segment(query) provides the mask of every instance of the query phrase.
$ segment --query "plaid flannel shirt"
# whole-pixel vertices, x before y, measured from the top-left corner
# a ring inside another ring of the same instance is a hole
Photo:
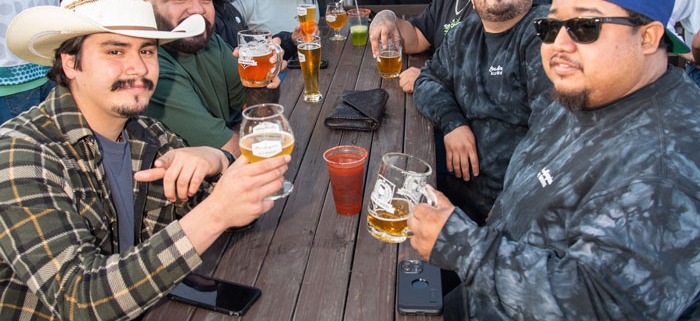
[[[170,203],[164,198],[162,182],[144,183],[135,182],[133,187],[136,219],[136,247],[118,254],[116,213],[96,140],[67,88],[57,87],[42,104],[7,122],[0,129],[0,320],[113,320],[134,318],[161,299],[176,283],[200,264],[201,260],[176,220],[189,211],[206,193],[203,189],[198,197],[188,202]],[[142,117],[129,120],[126,126],[134,171],[149,168],[155,159],[170,149],[185,146],[182,141],[156,121]]]

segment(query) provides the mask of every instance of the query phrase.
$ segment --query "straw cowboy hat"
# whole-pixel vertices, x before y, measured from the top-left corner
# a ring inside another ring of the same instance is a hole
[[[173,31],[158,31],[152,4],[147,0],[63,0],[60,7],[54,6],[39,6],[30,8],[19,13],[11,22],[7,30],[6,39],[8,48],[18,57],[31,63],[52,66],[56,50],[64,41],[78,36],[106,32],[141,38],[159,39],[161,44],[182,38],[195,36],[204,32],[205,28],[204,18],[200,15],[194,15],[184,20]]]

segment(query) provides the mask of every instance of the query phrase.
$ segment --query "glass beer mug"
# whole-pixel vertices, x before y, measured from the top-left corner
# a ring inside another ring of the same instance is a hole
[[[387,153],[382,156],[382,160],[376,182],[371,193],[367,216],[368,224],[368,230],[372,236],[382,241],[390,243],[402,243],[411,235],[407,225],[407,221],[413,212],[413,206],[418,203],[426,203],[434,205],[436,201],[434,196],[426,190],[425,186],[432,172],[431,165],[416,157],[401,153]]]
[[[267,86],[278,74],[281,68],[282,59],[282,50],[280,46],[272,41],[272,36],[269,31],[249,30],[238,31],[238,50],[239,54],[238,65],[238,69],[241,81],[244,87],[249,87],[258,88]],[[269,62],[274,55],[276,55],[276,63]]]

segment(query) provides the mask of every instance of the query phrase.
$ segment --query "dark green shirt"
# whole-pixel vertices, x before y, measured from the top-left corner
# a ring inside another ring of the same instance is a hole
[[[124,319],[136,317],[159,300],[182,278],[200,264],[201,260],[176,220],[189,211],[207,192],[203,191],[189,203],[166,201],[161,181],[150,183],[133,182],[135,214],[138,212],[136,246],[118,255],[117,217],[97,141],[69,91],[63,87],[57,87],[42,104],[3,124],[0,131],[0,320],[65,320]],[[150,168],[155,159],[170,150],[185,145],[179,138],[151,118],[130,119],[125,126],[131,150],[133,171]]]
[[[166,127],[180,136],[191,146],[207,146],[220,148],[229,140],[233,133],[233,128],[240,123],[242,108],[245,102],[245,91],[240,81],[237,62],[232,53],[232,49],[220,36],[213,34],[207,46],[195,54],[170,53],[160,46],[159,51],[160,74],[157,86],[146,114],[161,121]]]

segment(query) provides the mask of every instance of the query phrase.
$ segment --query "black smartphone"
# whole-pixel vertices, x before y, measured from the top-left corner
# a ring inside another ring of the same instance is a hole
[[[437,315],[442,313],[443,306],[442,297],[440,268],[439,268],[421,260],[403,260],[399,263],[397,281],[397,309],[400,314],[425,315]]]
[[[301,67],[297,56],[294,56],[288,60],[287,68],[290,69],[300,69]],[[320,65],[320,69],[326,69],[328,66],[328,60],[323,60],[322,58]]]
[[[240,284],[195,274],[190,274],[168,294],[168,297],[174,300],[190,304],[207,309],[235,316],[242,316],[253,304],[261,296],[261,290],[250,286]]]

